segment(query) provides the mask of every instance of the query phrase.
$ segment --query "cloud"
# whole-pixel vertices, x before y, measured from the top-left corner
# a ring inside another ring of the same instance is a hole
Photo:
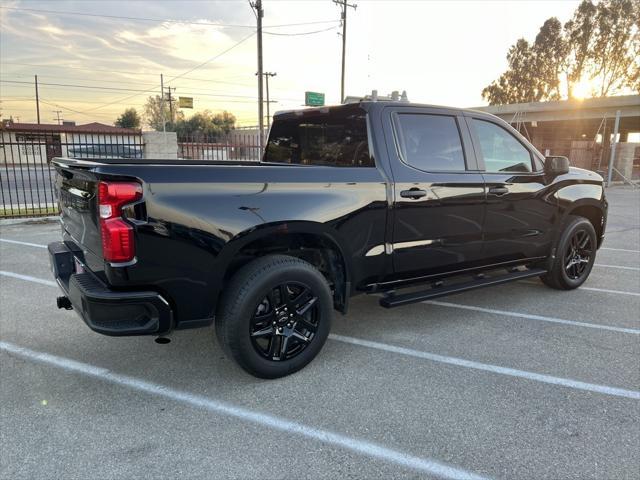
[[[120,43],[126,43],[130,48],[135,44],[155,50],[154,55],[165,55],[181,61],[186,61],[195,63],[200,62],[233,45],[238,41],[225,32],[216,27],[183,23],[166,23],[143,30],[135,30],[127,29],[118,31],[113,38]],[[233,58],[227,56],[226,62],[233,62]]]

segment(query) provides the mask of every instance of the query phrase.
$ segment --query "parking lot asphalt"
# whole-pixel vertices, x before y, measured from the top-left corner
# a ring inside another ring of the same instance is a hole
[[[636,479],[640,477],[640,201],[638,190],[617,187],[608,191],[610,206],[607,236],[589,280],[578,290],[567,292],[552,291],[537,280],[523,281],[390,310],[381,309],[375,296],[354,297],[348,316],[336,316],[331,335],[320,355],[304,370],[283,379],[264,381],[249,376],[223,355],[211,328],[174,332],[169,345],[157,345],[151,337],[110,338],[91,332],[74,313],[54,308],[58,292],[49,270],[45,244],[60,238],[58,224],[24,224],[0,227],[0,479],[262,478],[379,478]]]

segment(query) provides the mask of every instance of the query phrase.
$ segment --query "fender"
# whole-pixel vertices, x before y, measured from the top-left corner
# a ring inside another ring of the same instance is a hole
[[[211,279],[211,284],[215,286],[215,298],[219,296],[224,284],[224,278],[233,260],[241,250],[255,241],[276,235],[306,234],[321,238],[337,249],[341,257],[345,274],[345,289],[344,294],[345,304],[347,303],[351,293],[351,280],[353,273],[352,252],[350,252],[346,242],[336,230],[325,224],[307,221],[284,221],[280,222],[259,225],[243,231],[237,234],[224,245],[217,258],[220,266],[214,273],[215,277]]]
[[[568,218],[573,212],[582,207],[592,207],[597,209],[603,218],[602,231],[603,234],[606,225],[607,205],[604,193],[604,188],[602,184],[589,182],[571,183],[562,182],[554,194],[557,201],[560,214],[555,225],[553,237],[553,248],[548,262],[553,262],[556,254],[555,247],[562,232],[562,228],[566,223]],[[598,248],[601,244],[603,238],[598,238]]]
[[[604,188],[601,184],[589,183],[579,183],[577,184],[567,185],[560,188],[555,192],[561,214],[558,225],[563,225],[566,221],[571,212],[581,207],[587,206],[596,207],[604,217],[607,210],[607,204],[604,193]]]

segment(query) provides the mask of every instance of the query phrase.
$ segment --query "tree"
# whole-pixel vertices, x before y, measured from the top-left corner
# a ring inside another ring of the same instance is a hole
[[[632,54],[635,59],[628,75],[631,87],[636,93],[640,94],[640,1],[634,2],[634,11],[633,15],[636,20],[635,32],[631,41],[632,45]]]
[[[482,91],[483,98],[487,99],[491,105],[500,104],[538,101],[542,98],[539,86],[539,79],[536,73],[537,68],[536,63],[535,50],[526,39],[521,38],[509,50],[507,55],[508,69],[501,76]]]
[[[545,21],[531,46],[526,39],[520,39],[510,48],[507,57],[508,69],[482,91],[482,96],[492,105],[547,100],[556,100],[573,97],[578,84],[588,84],[595,95],[604,96],[618,93],[627,89],[640,90],[640,0],[602,0],[595,5],[591,0],[583,0],[569,21],[562,26],[558,19],[553,17]]]
[[[565,80],[567,85],[567,98],[573,98],[573,86],[583,78],[585,70],[592,55],[594,39],[596,33],[595,16],[596,8],[590,0],[583,0],[574,13],[573,17],[564,26],[565,37],[567,44],[566,76]]]
[[[170,111],[168,102],[163,102],[162,98],[158,95],[148,97],[147,101],[144,106],[144,116],[146,124],[157,131],[163,131],[166,124],[170,122]]]
[[[176,130],[180,136],[184,136],[188,135],[197,138],[215,138],[228,133],[235,128],[236,119],[234,115],[226,111],[220,113],[214,114],[208,110],[204,110],[195,114],[187,120],[181,119],[176,122]]]
[[[558,100],[562,98],[560,86],[560,77],[562,72],[566,70],[566,66],[568,51],[568,44],[563,35],[563,26],[557,18],[553,17],[545,21],[536,38],[533,47],[533,65],[537,74],[537,88],[540,93],[540,97],[551,100]]]
[[[628,85],[630,72],[634,64],[633,52],[635,50],[633,43],[638,41],[638,18],[633,15],[638,11],[632,0],[604,0],[596,5],[595,22],[597,26],[592,56],[591,79],[597,79],[600,86],[599,96],[604,96],[618,91]]]
[[[141,120],[135,108],[128,108],[121,114],[115,122],[115,126],[123,128],[133,128],[137,129],[140,128]]]

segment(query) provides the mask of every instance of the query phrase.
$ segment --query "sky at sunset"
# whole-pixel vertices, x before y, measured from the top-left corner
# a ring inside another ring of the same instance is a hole
[[[146,97],[159,91],[160,73],[178,96],[194,97],[194,110],[184,110],[187,117],[197,110],[229,111],[235,114],[240,125],[257,125],[256,47],[255,18],[247,0],[227,1],[104,1],[0,1],[0,90],[2,118],[17,117],[29,123],[36,120],[33,81],[34,73],[39,76],[42,123],[53,123],[54,110],[62,110],[64,119],[84,123],[95,121],[111,124],[124,109],[131,106],[141,111]],[[363,95],[376,88],[382,95],[394,90],[407,90],[410,101],[466,107],[482,105],[481,90],[505,69],[507,48],[521,36],[533,40],[543,21],[552,15],[564,22],[570,18],[579,1],[357,1],[357,9],[348,11],[346,95]],[[327,104],[339,103],[341,43],[338,6],[328,0],[288,1],[264,0],[264,70],[278,73],[270,81],[272,111],[300,107],[306,90],[326,93]],[[85,13],[98,16],[62,14],[49,11]],[[109,18],[108,15],[138,19]]]

